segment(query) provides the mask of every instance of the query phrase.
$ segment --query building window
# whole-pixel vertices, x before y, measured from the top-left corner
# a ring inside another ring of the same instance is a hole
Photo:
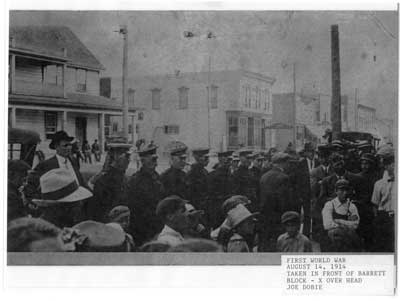
[[[132,125],[133,124],[129,124],[128,127],[128,133],[131,134],[132,134],[132,128],[133,130]]]
[[[239,117],[239,146],[242,147],[246,146],[247,140],[247,120],[249,120],[245,117]]]
[[[264,100],[264,110],[268,112],[270,112],[270,96],[269,91],[270,90],[266,89],[264,91],[263,102]]]
[[[161,90],[156,88],[151,90],[152,94],[152,109],[155,110],[159,110],[160,108],[160,95]]]
[[[248,119],[248,137],[247,135],[248,140],[247,142],[248,146],[253,146],[254,144],[254,118],[250,117]]]
[[[140,129],[138,123],[135,128],[136,130],[136,134],[138,134]]]
[[[76,80],[77,84],[76,89],[77,92],[86,92],[87,90],[87,71],[84,69],[76,69]]]
[[[164,129],[165,134],[175,135],[179,134],[179,126],[177,125],[166,125],[165,124]]]
[[[258,119],[254,119],[254,145],[260,147],[261,147],[261,119],[256,118]]]
[[[51,139],[53,134],[57,131],[57,112],[44,112],[44,117],[45,133],[46,139]]]
[[[128,101],[129,105],[134,106],[134,98],[135,90],[133,89],[128,89]]]
[[[189,89],[185,87],[182,87],[178,89],[179,93],[179,109],[187,109],[188,107],[188,91]]]
[[[138,115],[138,120],[143,120],[144,118],[144,113],[143,112],[139,112]]]
[[[238,144],[238,128],[239,130],[238,123],[238,117],[236,116],[228,116],[228,145],[231,146],[237,146]]]
[[[211,95],[209,96],[210,98],[210,103],[211,109],[216,109],[218,106],[218,87],[213,85],[214,86],[211,86]],[[210,93],[209,90],[209,86],[207,89],[207,93]]]
[[[50,84],[57,85],[61,86],[63,83],[63,77],[62,66],[58,65],[48,65],[43,67],[43,79],[45,83]]]
[[[114,133],[118,132],[118,123],[117,122],[113,122],[112,127],[112,132]]]
[[[266,123],[265,119],[262,119],[261,122],[261,148],[264,149],[266,148],[266,131],[265,126],[266,128]]]
[[[246,86],[245,91],[245,107],[249,108],[250,106],[251,108],[251,99],[250,86]]]

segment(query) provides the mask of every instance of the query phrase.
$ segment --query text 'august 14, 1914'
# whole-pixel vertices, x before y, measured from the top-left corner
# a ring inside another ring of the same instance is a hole
[[[293,255],[284,255],[281,262],[283,269],[284,288],[286,293],[309,293],[328,292],[333,291],[337,293],[344,290],[347,292],[350,290],[355,292],[364,290],[365,287],[371,284],[385,283],[389,280],[390,284],[390,275],[392,271],[393,264],[375,264],[375,262],[367,259],[360,261],[360,255],[357,259],[354,255]]]

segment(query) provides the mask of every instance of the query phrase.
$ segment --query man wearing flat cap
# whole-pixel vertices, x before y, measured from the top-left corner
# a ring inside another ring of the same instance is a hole
[[[251,173],[249,169],[253,156],[251,150],[241,150],[237,153],[239,154],[240,164],[238,168],[232,175],[232,194],[237,195],[244,195],[251,200],[256,200],[256,195],[255,191],[251,189],[252,187],[252,177]]]
[[[259,251],[263,252],[274,251],[278,236],[282,233],[280,223],[281,215],[286,211],[290,210],[289,206],[292,202],[292,195],[289,177],[286,172],[291,157],[285,153],[279,152],[273,155],[272,160],[273,168],[261,177],[260,184],[260,236]]]
[[[25,180],[30,167],[25,161],[21,160],[8,160],[8,175],[7,179],[8,183],[7,198],[8,205],[7,212],[8,223],[12,220],[26,215],[26,211],[20,189],[23,184]]]
[[[222,152],[218,152],[218,164],[217,168],[210,173],[208,179],[208,187],[210,202],[210,207],[209,211],[210,219],[210,224],[211,228],[215,229],[221,224],[225,217],[225,214],[221,211],[221,207],[225,200],[229,198],[232,194],[232,180],[230,172],[230,157],[233,152],[231,151],[224,151]]]
[[[137,245],[141,245],[146,242],[154,238],[156,234],[160,232],[163,226],[162,222],[156,214],[156,208],[158,203],[162,198],[164,194],[164,187],[161,181],[160,175],[156,171],[158,157],[157,154],[157,146],[148,146],[138,152],[141,162],[141,166],[140,170],[133,174],[129,180],[126,198],[128,202],[128,206],[131,212],[130,232],[134,238]]]
[[[186,155],[187,147],[183,145],[177,144],[178,145],[170,150],[170,167],[162,173],[160,177],[164,187],[164,197],[171,195],[177,195],[183,198],[185,198],[187,191],[186,178],[186,174],[183,170],[187,164],[186,160],[187,156]]]
[[[50,158],[39,163],[30,174],[27,180],[28,183],[25,191],[28,199],[40,197],[40,185],[39,180],[41,176],[51,170],[60,168],[65,170],[69,172],[79,185],[87,187],[87,186],[79,170],[78,164],[72,157],[72,145],[71,143],[74,138],[69,136],[65,131],[59,131],[52,135],[52,139],[49,145],[49,148],[55,150],[56,154]]]
[[[209,212],[209,206],[208,183],[207,184],[208,176],[208,172],[206,168],[209,162],[209,148],[198,148],[192,150],[193,156],[195,160],[195,163],[191,165],[191,167],[186,177],[186,182],[187,190],[186,197],[196,209],[203,210],[207,213]],[[208,215],[206,215],[203,217],[207,220],[202,221],[205,222],[207,227],[209,226]]]

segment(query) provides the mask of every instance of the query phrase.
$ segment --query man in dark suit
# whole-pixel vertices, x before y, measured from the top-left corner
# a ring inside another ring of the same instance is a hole
[[[291,209],[292,199],[292,190],[289,177],[286,171],[289,165],[290,157],[288,154],[282,153],[276,153],[272,158],[273,168],[261,177],[260,184],[260,234],[259,252],[275,251],[275,247],[278,236],[281,234],[280,218],[283,213]]]
[[[40,198],[41,194],[40,188],[40,184],[39,180],[41,176],[51,170],[60,168],[68,170],[71,174],[72,178],[74,178],[77,182],[81,186],[87,187],[80,172],[76,161],[71,157],[72,146],[71,142],[74,138],[69,136],[65,131],[59,131],[54,134],[50,143],[49,148],[55,150],[56,154],[50,158],[41,162],[34,168],[33,172],[29,174],[27,181],[27,185],[24,190],[25,195],[29,199],[36,198]]]
[[[239,154],[240,164],[238,168],[232,175],[232,195],[244,195],[253,202],[257,197],[255,192],[252,188],[252,175],[249,169],[251,163],[251,159],[253,158],[251,150],[242,150],[238,152]]]

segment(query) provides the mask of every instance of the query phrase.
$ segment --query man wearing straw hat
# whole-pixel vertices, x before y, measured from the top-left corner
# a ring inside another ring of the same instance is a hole
[[[93,196],[92,193],[84,187],[79,185],[77,181],[72,177],[71,173],[64,169],[60,168],[57,169],[53,169],[42,175],[40,179],[40,183],[41,199],[33,199],[31,202],[37,205],[42,213],[41,217],[61,228],[66,227],[70,227],[86,218],[83,209],[84,201]]]

